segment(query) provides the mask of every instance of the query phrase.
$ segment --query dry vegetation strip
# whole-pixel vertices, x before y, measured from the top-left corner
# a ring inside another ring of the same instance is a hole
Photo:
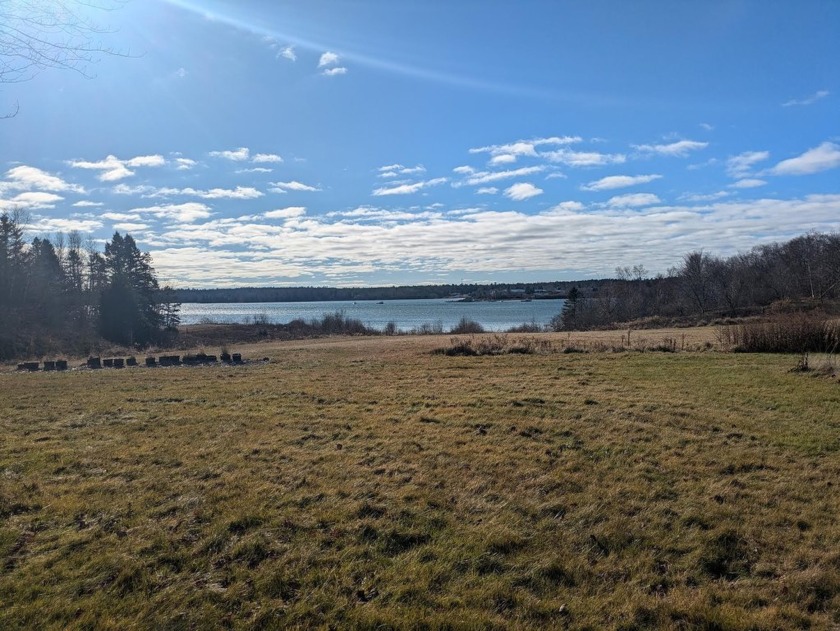
[[[609,353],[448,357],[428,352],[449,339],[380,339],[265,345],[254,352],[273,358],[267,365],[0,375],[0,628],[413,628],[701,628],[752,629],[825,628],[840,624],[840,388],[835,378],[790,373],[794,357],[711,353]]]

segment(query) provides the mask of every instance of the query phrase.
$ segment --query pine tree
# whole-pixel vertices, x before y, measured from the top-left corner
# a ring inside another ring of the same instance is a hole
[[[160,331],[163,319],[160,312],[157,298],[159,289],[148,253],[141,253],[130,235],[122,236],[117,232],[105,247],[104,260],[108,283],[100,295],[100,333],[107,339],[115,342],[132,345],[147,345]]]

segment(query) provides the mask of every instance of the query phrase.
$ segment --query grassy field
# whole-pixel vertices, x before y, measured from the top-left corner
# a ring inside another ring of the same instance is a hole
[[[600,352],[451,357],[431,352],[451,345],[447,337],[332,339],[233,349],[271,362],[235,367],[136,369],[0,375],[0,629],[408,628],[757,629],[838,628],[840,621],[840,385],[835,375],[791,372],[797,357],[716,352]],[[697,332],[673,332],[677,349],[715,346]],[[613,344],[622,332],[610,332],[615,339],[579,338],[573,346]],[[547,336],[559,349],[567,336]]]

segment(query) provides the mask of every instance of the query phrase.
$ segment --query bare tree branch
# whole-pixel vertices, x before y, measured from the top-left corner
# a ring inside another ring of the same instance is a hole
[[[113,32],[94,21],[90,16],[100,12],[107,12],[119,8],[127,0],[0,0],[0,84],[10,84],[28,81],[44,70],[51,69],[70,70],[90,78],[89,68],[103,55],[128,55],[102,44],[102,37]],[[13,111],[5,115],[0,115],[0,119],[14,117],[20,108],[17,104]]]

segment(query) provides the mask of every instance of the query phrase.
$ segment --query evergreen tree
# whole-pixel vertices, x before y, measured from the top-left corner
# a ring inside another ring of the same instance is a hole
[[[148,253],[141,253],[130,235],[122,236],[117,232],[105,247],[104,262],[109,284],[101,291],[99,306],[100,328],[101,335],[111,341],[124,344],[145,345],[152,341],[161,329],[163,319],[160,312],[157,298],[159,289]]]
[[[25,297],[25,312],[30,323],[35,323],[53,330],[60,328],[65,316],[63,301],[63,271],[59,258],[53,245],[48,239],[42,239],[35,237],[28,252],[28,270]]]

